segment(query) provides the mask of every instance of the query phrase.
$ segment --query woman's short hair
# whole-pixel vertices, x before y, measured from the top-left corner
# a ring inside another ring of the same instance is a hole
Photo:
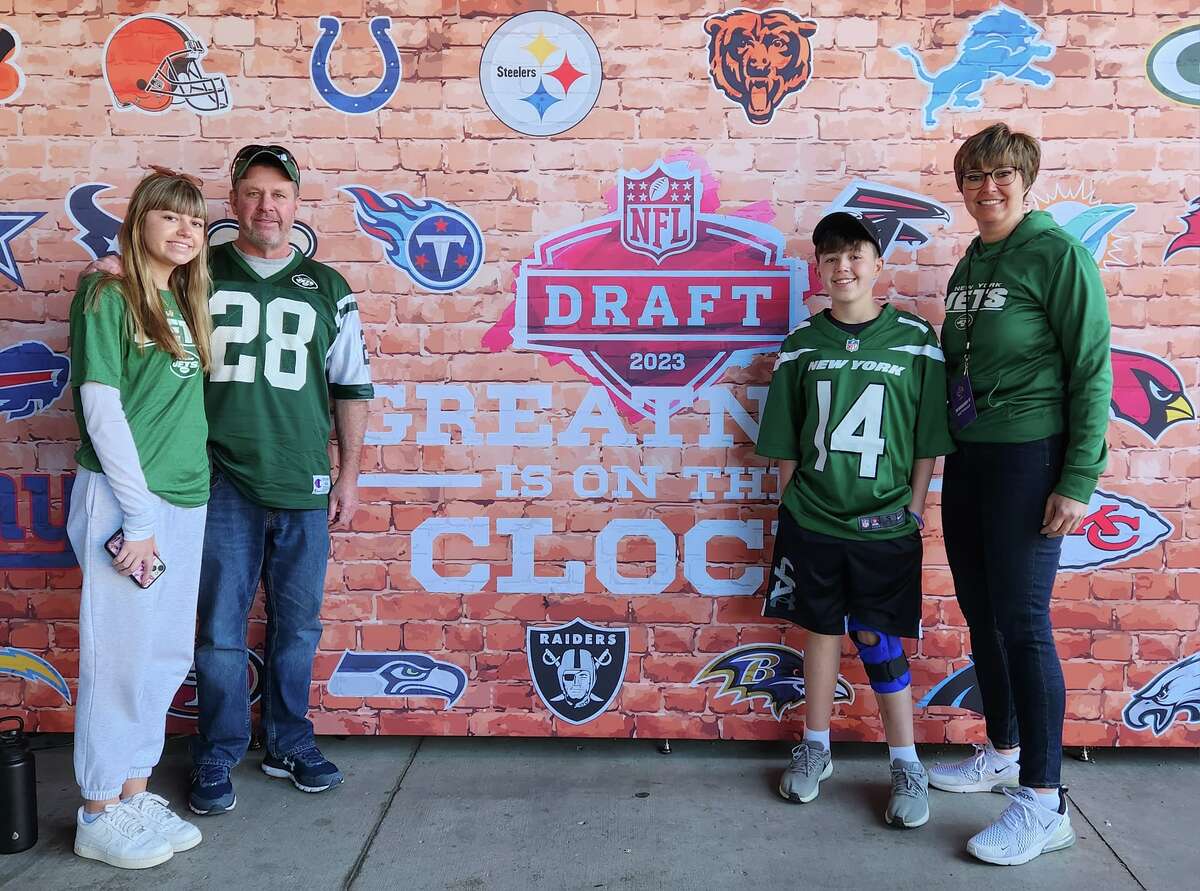
[[[954,159],[954,171],[958,190],[962,190],[964,174],[971,170],[993,169],[1008,166],[1015,167],[1022,175],[1024,188],[1028,190],[1037,178],[1040,165],[1040,148],[1038,142],[1028,134],[1011,131],[1004,123],[997,123],[986,128],[969,137],[959,148]]]

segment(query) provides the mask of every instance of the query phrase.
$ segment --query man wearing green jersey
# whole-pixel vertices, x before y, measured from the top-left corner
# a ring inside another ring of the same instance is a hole
[[[936,456],[953,451],[947,420],[945,363],[932,326],[917,317],[874,301],[873,287],[883,267],[880,240],[870,222],[843,211],[825,216],[813,232],[819,275],[833,304],[790,332],[780,350],[761,423],[757,453],[779,460],[781,507],[765,615],[789,619],[807,630],[804,666],[807,704],[804,735],[780,781],[779,794],[793,802],[811,802],[832,772],[829,729],[843,632],[850,633],[878,702],[889,747],[892,793],[884,818],[889,824],[911,829],[928,822],[928,777],[914,746],[910,676],[901,638],[919,636],[923,507]]]

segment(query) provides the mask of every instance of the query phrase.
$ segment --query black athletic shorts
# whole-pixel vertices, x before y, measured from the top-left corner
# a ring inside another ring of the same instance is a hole
[[[919,532],[897,538],[869,541],[841,539],[800,528],[786,508],[781,508],[763,616],[786,619],[816,634],[843,635],[847,615],[874,629],[902,637],[918,638],[921,612],[921,577],[922,545]]]

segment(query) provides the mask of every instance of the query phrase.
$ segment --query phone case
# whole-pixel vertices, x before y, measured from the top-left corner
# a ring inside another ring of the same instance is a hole
[[[140,587],[144,589],[150,587],[165,570],[165,565],[157,555],[152,565],[149,578],[144,580],[142,574],[132,574],[128,577]],[[105,548],[114,559],[119,553],[123,542],[123,530],[119,529],[105,542]]]

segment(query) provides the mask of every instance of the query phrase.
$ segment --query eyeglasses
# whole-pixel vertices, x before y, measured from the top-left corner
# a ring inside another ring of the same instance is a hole
[[[203,183],[198,177],[190,174],[175,171],[169,168],[158,165],[149,165],[151,169],[157,174],[172,177],[179,178],[198,189],[202,189]]]
[[[962,180],[964,189],[975,190],[981,188],[986,179],[990,177],[995,185],[1004,186],[1013,183],[1016,179],[1018,172],[1016,167],[1001,167],[990,171],[970,171],[962,175]]]

